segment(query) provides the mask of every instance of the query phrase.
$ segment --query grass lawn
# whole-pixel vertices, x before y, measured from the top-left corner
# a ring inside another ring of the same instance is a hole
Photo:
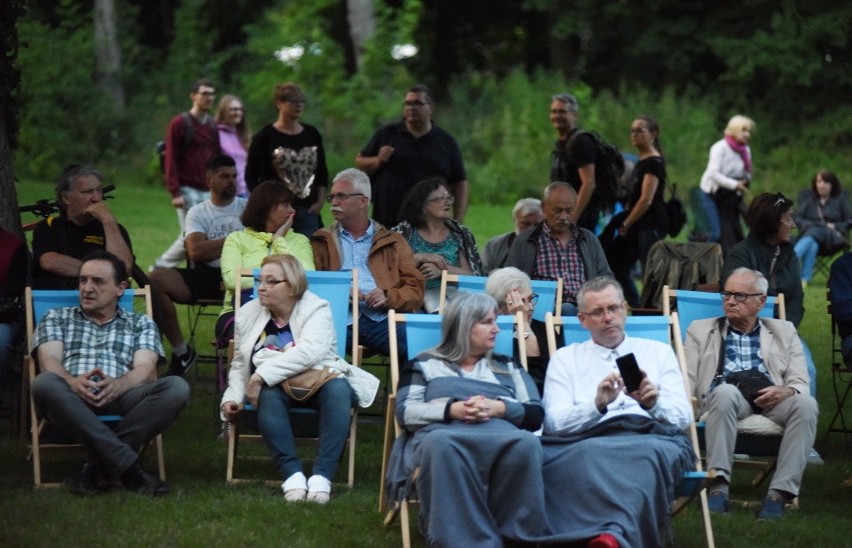
[[[383,528],[377,507],[383,423],[376,417],[366,417],[359,427],[355,488],[337,487],[328,506],[288,505],[272,489],[261,484],[234,486],[225,485],[225,446],[216,440],[218,405],[211,364],[202,364],[190,375],[193,393],[187,408],[165,437],[167,479],[174,492],[165,498],[154,500],[117,490],[96,498],[79,498],[63,489],[34,491],[31,465],[19,443],[13,419],[0,420],[0,452],[4,469],[0,477],[0,546],[152,546],[251,545],[324,546],[399,546],[399,527]],[[823,467],[808,467],[803,482],[799,510],[778,523],[755,523],[757,508],[743,508],[712,520],[718,546],[849,546],[849,504],[852,499],[852,489],[840,486],[852,473],[852,454],[838,434],[826,443],[824,437],[834,406],[830,369],[830,330],[825,308],[824,278],[816,278],[806,292],[807,317],[800,328],[808,341],[819,371],[818,397],[822,411],[816,446],[827,462]],[[158,187],[119,187],[109,205],[131,234],[138,262],[144,269],[172,242],[179,228],[165,191]],[[481,247],[488,238],[509,229],[510,206],[473,205],[467,219]],[[703,546],[703,533],[699,512],[692,506],[674,520],[675,546]],[[759,503],[768,486],[750,487],[748,473],[735,474],[734,497]],[[59,480],[79,466],[80,459],[57,457],[46,460],[47,480]],[[21,205],[52,195],[52,184],[30,182],[17,188]],[[245,463],[242,468],[260,478],[276,478],[270,462]],[[203,340],[212,332],[213,319],[202,319]],[[341,464],[336,481],[345,482],[345,468]],[[582,493],[565,493],[582,503]],[[146,457],[150,471],[156,467],[150,455]],[[378,407],[367,412],[379,413]]]

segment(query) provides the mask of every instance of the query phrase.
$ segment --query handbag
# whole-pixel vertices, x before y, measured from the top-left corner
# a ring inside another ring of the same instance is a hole
[[[320,369],[310,368],[282,381],[281,387],[288,396],[293,399],[298,401],[302,401],[306,400],[312,396],[327,382],[338,377],[338,373],[331,371],[327,366]]]
[[[726,318],[721,316],[718,320],[718,329],[721,339],[721,347],[719,357],[719,362],[712,386],[715,386],[722,382],[736,386],[747,401],[756,415],[762,413],[762,409],[754,403],[760,390],[774,385],[773,381],[765,374],[754,368],[730,373],[725,377],[723,377],[725,357],[725,338],[721,336]]]

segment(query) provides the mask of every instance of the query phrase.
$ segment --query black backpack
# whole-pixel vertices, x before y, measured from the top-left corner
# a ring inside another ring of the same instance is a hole
[[[181,115],[183,123],[183,137],[182,139],[184,147],[188,146],[192,139],[194,131],[194,127],[189,112],[185,112]],[[162,173],[165,173],[165,158],[166,144],[165,140],[160,140],[156,142],[155,147],[156,152]],[[213,125],[215,123],[211,117],[208,124]]]
[[[566,142],[565,147],[566,156],[570,159],[574,139],[581,134],[587,134],[593,139],[595,150],[595,178],[596,186],[593,198],[595,202],[608,208],[614,205],[619,196],[620,182],[625,170],[624,159],[618,148],[604,140],[597,132],[580,130],[573,131]]]
[[[682,201],[677,198],[676,191],[676,184],[672,183],[670,188],[671,196],[669,200],[665,203],[669,223],[668,226],[668,235],[675,238],[681,231],[687,222],[687,214],[686,209]]]

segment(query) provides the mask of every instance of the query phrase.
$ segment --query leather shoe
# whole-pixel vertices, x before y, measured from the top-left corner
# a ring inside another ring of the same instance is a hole
[[[134,463],[128,470],[121,474],[120,478],[123,485],[127,490],[154,497],[162,496],[168,493],[170,489],[168,485],[157,477],[145,471],[138,463]]]
[[[100,486],[98,482],[100,475],[100,469],[94,463],[86,462],[78,473],[66,480],[66,483],[72,491],[80,495],[87,496],[95,496],[103,493],[104,491]]]

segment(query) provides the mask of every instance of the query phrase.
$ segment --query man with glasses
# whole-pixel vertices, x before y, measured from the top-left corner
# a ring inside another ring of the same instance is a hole
[[[42,220],[34,228],[33,239],[32,288],[37,289],[76,289],[78,285],[77,276],[81,263],[81,259],[91,252],[99,249],[109,251],[123,262],[128,272],[132,270],[134,262],[130,238],[125,228],[120,224],[103,199],[102,176],[92,166],[72,164],[65,168],[58,178],[56,186],[56,201],[60,209],[59,216]]]
[[[591,335],[588,340],[562,347],[551,356],[545,379],[543,401],[545,416],[543,427],[544,473],[549,516],[559,516],[551,521],[556,533],[588,532],[587,536],[600,535],[590,546],[663,546],[668,540],[666,532],[674,489],[683,471],[694,469],[695,457],[691,444],[683,431],[693,419],[681,372],[672,347],[662,342],[629,336],[625,332],[627,305],[620,284],[612,276],[600,276],[584,282],[577,295],[579,308],[578,319]],[[615,360],[630,354],[634,357],[641,377],[636,388],[628,389]],[[564,493],[582,490],[582,503]],[[561,443],[559,438],[567,438],[568,443]]]
[[[784,428],[776,469],[758,519],[777,519],[783,516],[785,506],[798,496],[807,456],[815,438],[818,411],[816,400],[809,395],[809,382],[802,345],[793,324],[787,321],[758,317],[758,311],[765,305],[768,280],[758,271],[742,267],[734,270],[726,279],[722,293],[724,317],[696,320],[688,327],[685,352],[693,396],[698,399],[700,416],[706,416],[706,447],[707,469],[716,471],[713,483],[708,487],[710,512],[725,513],[729,510],[728,494],[738,421],[758,412]],[[762,380],[753,390],[744,385],[739,388],[733,382],[747,371],[753,378]]]
[[[387,312],[391,308],[401,312],[416,312],[422,307],[425,284],[424,277],[417,268],[411,248],[402,236],[371,220],[368,215],[371,190],[369,177],[359,169],[349,168],[334,176],[331,192],[327,197],[335,223],[314,233],[311,238],[316,270],[330,271],[357,269],[360,294],[359,343],[385,354],[389,354],[389,342]],[[398,331],[399,352],[402,364],[407,361],[404,331],[401,325]],[[351,331],[346,338],[351,341]]]
[[[434,104],[429,88],[420,84],[410,87],[403,103],[403,120],[383,127],[376,132],[366,146],[356,157],[356,165],[373,179],[373,218],[387,228],[396,226],[400,222],[399,208],[406,193],[417,181],[440,176],[450,184],[455,198],[454,207],[454,219],[463,223],[468,203],[468,184],[461,152],[455,139],[448,133],[433,123]]]
[[[168,126],[165,142],[165,161],[164,166],[166,187],[171,196],[171,202],[177,213],[180,229],[177,239],[171,245],[154,263],[154,268],[163,268],[176,267],[185,260],[184,240],[185,216],[191,207],[209,198],[209,191],[206,181],[206,166],[211,157],[220,152],[220,148],[217,125],[210,113],[216,94],[214,86],[209,80],[199,79],[192,84],[189,96],[192,102],[191,109],[172,118]]]

